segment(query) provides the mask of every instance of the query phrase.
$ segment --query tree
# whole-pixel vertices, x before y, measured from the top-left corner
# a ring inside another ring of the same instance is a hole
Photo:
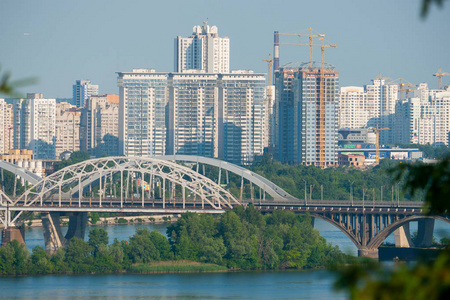
[[[349,290],[350,299],[450,299],[450,248],[448,247],[439,254],[435,261],[419,260],[414,266],[402,266],[393,269],[385,268],[374,262],[351,266],[338,271],[339,277],[335,284],[337,288]],[[450,206],[450,159],[448,158],[434,165],[414,164],[400,165],[394,172],[397,178],[403,178],[405,182],[405,189],[413,193],[424,191],[426,204],[430,214],[439,214],[448,213]]]
[[[107,245],[109,240],[107,231],[101,228],[95,228],[89,231],[89,245],[93,250],[92,254],[93,252],[94,256],[96,256],[98,252],[99,247],[102,245]]]
[[[76,273],[85,273],[89,271],[92,264],[92,258],[90,254],[92,250],[88,243],[79,238],[75,237],[70,240],[65,253],[68,264],[72,271]]]

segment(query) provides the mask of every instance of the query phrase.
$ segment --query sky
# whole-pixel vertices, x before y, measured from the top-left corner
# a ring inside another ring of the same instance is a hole
[[[0,59],[1,73],[10,72],[12,80],[33,77],[38,79],[38,83],[18,90],[23,93],[43,93],[45,98],[72,98],[72,86],[76,80],[87,79],[99,86],[99,93],[118,94],[117,72],[130,71],[134,68],[151,68],[161,72],[173,72],[174,50],[174,37],[192,35],[192,26],[201,25],[206,19],[209,25],[217,25],[220,37],[229,36],[231,69],[249,69],[261,73],[268,73],[268,64],[264,61],[273,50],[273,32],[290,33],[306,33],[309,26],[316,32],[325,34],[326,44],[337,44],[337,48],[326,48],[325,59],[340,71],[340,86],[363,86],[381,74],[392,79],[402,78],[411,83],[427,82],[431,88],[437,88],[437,78],[432,76],[439,68],[450,73],[450,1],[446,1],[442,10],[433,4],[426,20],[420,17],[421,0],[393,0],[361,1],[339,0],[294,1],[288,0],[271,1],[261,0],[176,0],[164,1],[142,0],[82,0],[72,1],[50,0],[0,0]],[[280,45],[280,65],[296,61],[308,61],[309,47]],[[281,36],[279,42],[298,43],[297,37]],[[320,47],[314,49],[314,60],[320,60]],[[450,84],[450,76],[443,79],[444,84]]]

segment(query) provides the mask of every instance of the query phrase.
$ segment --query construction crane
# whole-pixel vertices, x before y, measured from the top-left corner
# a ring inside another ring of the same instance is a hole
[[[324,55],[326,47],[331,47],[335,48],[338,46],[335,44],[325,45],[323,36],[320,38],[322,41],[321,50],[321,58],[320,81],[320,91],[319,112],[320,116],[319,139],[319,165],[322,169],[326,167],[325,156],[325,129],[326,131],[325,125],[326,109],[325,105],[326,101],[325,96],[326,91],[325,88],[325,64]]]
[[[272,89],[272,69],[274,60],[272,58],[270,53],[269,55],[269,59],[263,59],[263,61],[267,62],[269,67],[268,82],[269,89],[268,90],[268,114],[267,112],[268,118],[268,122],[267,122],[269,130],[268,139],[269,151],[271,154],[272,150],[272,139],[271,135],[272,131],[272,126],[271,122],[272,116],[271,117],[272,109],[273,98]]]
[[[324,56],[325,52],[325,48],[331,47],[335,48],[338,46],[335,44],[325,44],[324,40],[325,34],[313,34],[311,28],[307,28],[311,32],[308,34],[290,34],[275,32],[275,49],[277,49],[279,45],[288,45],[305,46],[309,46],[310,50],[309,63],[309,67],[313,69],[312,52],[312,47],[321,47],[321,62],[320,75],[319,98],[319,102],[317,106],[318,110],[319,120],[319,143],[318,141],[319,155],[318,165],[321,169],[326,167],[325,155],[326,151],[326,143],[325,138],[326,128],[325,124],[326,112],[326,94],[325,71],[325,61]],[[283,35],[298,36],[298,37],[305,36],[309,36],[309,44],[295,43],[280,43],[278,37],[279,35]],[[313,44],[313,38],[318,36],[320,41],[321,39],[321,44]],[[277,61],[277,57],[275,57],[275,61]],[[278,49],[276,53],[279,53]]]
[[[377,123],[377,127],[372,130],[375,132],[376,136],[376,164],[379,164],[379,132],[384,130],[388,130],[391,128],[379,128],[378,125],[378,121]]]
[[[312,28],[308,28],[307,30],[309,30],[309,34],[300,34],[284,33],[274,32],[275,36],[280,35],[290,36],[305,37],[309,37],[309,67],[312,68],[313,62],[313,39],[314,37],[318,37],[322,38],[326,36],[323,34],[317,33],[313,33],[313,32]],[[274,46],[276,47],[280,45],[298,45],[305,46],[305,44],[287,43],[281,43],[280,44],[279,39],[275,38]]]
[[[450,74],[447,72],[442,72],[441,68],[439,68],[438,72],[434,74],[433,75],[433,76],[438,77],[438,88],[441,89],[443,88],[442,81],[442,77],[445,76],[450,76]]]
[[[405,95],[407,99],[409,96],[409,92],[413,91],[412,90],[411,88],[413,87],[417,87],[417,85],[410,83],[406,81],[404,83],[404,78],[398,78],[398,79],[390,81],[389,83],[392,84],[396,84],[398,85],[399,99],[404,99],[403,96],[403,92],[407,92],[406,93]],[[396,82],[399,81],[398,83]]]

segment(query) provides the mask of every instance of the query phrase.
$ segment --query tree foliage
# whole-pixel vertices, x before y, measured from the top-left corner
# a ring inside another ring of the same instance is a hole
[[[263,215],[253,206],[238,206],[220,216],[191,213],[186,213],[167,228],[168,238],[157,231],[151,231],[146,228],[137,228],[135,234],[126,241],[115,240],[108,246],[108,234],[103,228],[90,229],[88,241],[73,237],[67,247],[59,249],[51,256],[40,246],[35,247],[30,255],[24,245],[20,245],[16,240],[0,248],[0,275],[41,274],[84,273],[108,273],[134,269],[135,265],[174,260],[186,260],[219,265],[234,269],[266,269],[293,268],[297,269],[322,267],[331,263],[342,263],[348,259],[339,249],[328,244],[312,226],[310,217],[297,215],[290,211],[277,210],[271,214]]]
[[[392,269],[384,267],[375,262],[368,262],[358,265],[354,265],[339,270],[339,278],[335,284],[337,288],[346,289],[349,293],[351,299],[450,299],[450,249],[448,245],[439,255],[436,260],[432,261],[423,258],[414,264],[408,265],[396,266]],[[418,163],[410,165],[400,165],[393,172],[397,178],[404,178],[406,190],[412,193],[422,192],[425,196],[426,205],[430,214],[447,214],[450,208],[450,159],[446,158],[437,164],[429,165]]]

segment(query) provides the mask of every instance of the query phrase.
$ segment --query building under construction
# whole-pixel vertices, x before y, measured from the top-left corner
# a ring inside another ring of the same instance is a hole
[[[314,165],[322,168],[337,165],[338,161],[337,151],[338,141],[338,94],[339,82],[338,73],[334,66],[325,63],[322,69],[321,63],[291,63],[284,66],[275,71],[275,80],[276,92],[274,112],[275,116],[275,129],[274,138],[275,150],[274,157],[285,163],[300,163],[306,165]]]

